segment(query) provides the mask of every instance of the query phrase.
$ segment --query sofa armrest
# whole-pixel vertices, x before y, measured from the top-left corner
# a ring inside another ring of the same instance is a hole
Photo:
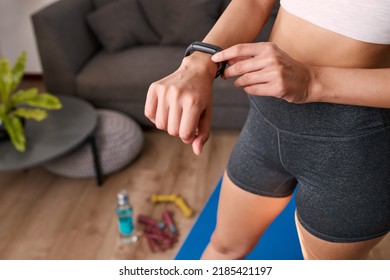
[[[45,84],[47,90],[56,94],[57,93],[75,95],[75,77],[84,64],[101,48],[96,39],[89,29],[86,20],[87,13],[93,10],[93,5],[92,0],[63,0],[54,3],[50,6],[46,7],[31,16],[42,65]]]

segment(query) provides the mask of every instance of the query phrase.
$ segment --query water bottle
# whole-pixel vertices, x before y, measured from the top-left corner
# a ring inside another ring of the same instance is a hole
[[[134,229],[133,218],[133,210],[129,202],[129,196],[127,191],[120,191],[117,196],[117,207],[116,212],[118,219],[118,223],[121,241],[126,244],[129,244],[137,242],[138,238],[136,234]]]

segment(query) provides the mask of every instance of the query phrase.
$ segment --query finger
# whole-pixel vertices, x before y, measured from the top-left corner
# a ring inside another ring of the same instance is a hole
[[[158,99],[157,109],[156,114],[155,124],[158,129],[167,131],[167,124],[169,111],[169,107],[164,98],[163,97]]]
[[[247,44],[238,44],[219,52],[215,54],[211,57],[212,61],[216,62],[217,63],[225,61],[227,61],[240,57],[252,57],[258,54],[260,50],[258,49],[262,46],[258,43],[258,44],[249,43]]]
[[[192,144],[193,150],[195,154],[199,156],[200,155],[202,151],[204,146],[208,140],[209,138],[210,129],[211,121],[211,110],[206,110],[204,115],[200,117],[198,129],[198,133],[195,137]]]
[[[253,57],[237,57],[232,59],[227,62],[227,66],[222,74],[221,78],[223,79],[227,79],[231,77],[231,75],[227,76],[226,77],[226,72],[228,68],[229,68],[233,65],[242,61],[244,61],[248,59],[250,59]]]
[[[245,74],[241,76],[235,80],[234,85],[237,87],[246,87],[258,84],[262,84],[270,82],[272,79],[272,73],[268,71],[264,70],[260,70],[258,71],[252,72]]]
[[[227,63],[229,66],[233,65],[241,61],[248,60],[246,59],[250,59],[253,57],[249,57],[250,56],[246,57],[239,57],[228,60]]]
[[[144,113],[147,118],[154,123],[155,123],[156,113],[158,101],[157,99],[157,95],[153,91],[152,87],[150,87],[146,98],[144,110]]]
[[[182,140],[183,142],[187,144],[191,144],[192,143],[197,132],[198,123],[199,121],[200,111],[193,108],[191,108],[187,109],[183,108],[182,118],[181,119],[179,131],[179,136]]]
[[[179,106],[172,106],[171,104],[169,111],[168,121],[168,125],[167,129],[168,133],[172,136],[179,136],[180,120],[181,120],[182,112],[182,108]]]
[[[253,58],[244,60],[237,63],[225,69],[224,73],[225,77],[230,78],[235,76],[239,76],[248,73],[261,70],[266,67],[267,63],[266,59],[259,58],[257,57],[258,58]]]

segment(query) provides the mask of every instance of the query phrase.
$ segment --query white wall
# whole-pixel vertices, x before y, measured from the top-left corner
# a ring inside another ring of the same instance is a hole
[[[23,50],[27,52],[28,57],[26,67],[26,73],[35,74],[39,74],[43,72],[40,64],[38,52],[35,41],[33,29],[30,17],[32,13],[57,0],[0,0],[0,55],[9,58],[13,64],[17,57]]]

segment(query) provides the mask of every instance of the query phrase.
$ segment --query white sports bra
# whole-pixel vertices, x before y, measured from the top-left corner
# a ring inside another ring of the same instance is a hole
[[[390,44],[390,0],[281,0],[281,6],[288,12],[302,19],[326,29],[348,37],[357,40],[370,43],[383,44]]]

